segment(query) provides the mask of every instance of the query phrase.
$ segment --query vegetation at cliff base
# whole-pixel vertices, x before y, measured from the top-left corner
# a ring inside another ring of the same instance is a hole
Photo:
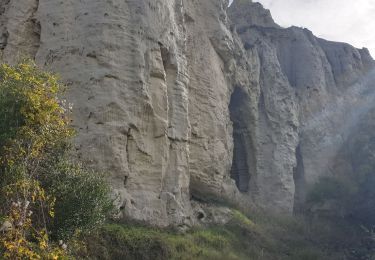
[[[31,61],[24,61],[15,66],[0,64],[0,233],[0,255],[6,259],[59,259],[67,257],[70,251],[68,246],[73,237],[80,233],[90,231],[100,225],[111,210],[112,204],[109,194],[109,187],[102,176],[86,169],[73,159],[70,146],[70,140],[74,135],[74,130],[69,126],[71,106],[60,97],[64,88],[59,82],[55,75],[41,70]]]
[[[182,233],[175,230],[157,228],[132,222],[126,223],[108,223],[100,229],[86,237],[87,247],[76,256],[80,258],[97,259],[157,260],[171,259],[178,260],[255,260],[261,259],[268,260],[330,260],[353,259],[368,259],[366,258],[356,258],[357,254],[364,257],[367,253],[362,244],[363,231],[358,227],[349,224],[343,220],[314,219],[272,214],[260,211],[247,212],[246,215],[237,210],[232,210],[232,216],[228,223],[221,225],[213,225],[197,227]]]
[[[375,181],[372,173],[373,165],[368,165],[357,171],[358,175],[351,179],[347,176],[323,178],[313,186],[307,195],[307,209],[304,216],[288,216],[274,214],[256,209],[229,210],[230,216],[225,224],[203,224],[182,232],[177,230],[157,228],[138,223],[109,221],[107,217],[113,213],[110,189],[103,175],[89,169],[76,160],[71,148],[71,139],[75,134],[70,125],[72,106],[62,98],[63,87],[55,75],[42,71],[32,61],[25,61],[13,66],[0,64],[0,259],[71,259],[182,260],[246,260],[250,259],[281,260],[308,260],[375,259],[374,217],[375,193],[373,188]],[[208,200],[199,202],[205,207],[225,207],[221,202]],[[334,215],[322,216],[318,211],[331,204],[335,206],[328,209]]]

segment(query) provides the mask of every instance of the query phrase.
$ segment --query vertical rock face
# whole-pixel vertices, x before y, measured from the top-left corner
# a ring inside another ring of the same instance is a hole
[[[36,57],[38,63],[59,72],[70,87],[68,96],[75,106],[74,125],[80,131],[76,141],[76,147],[83,160],[93,167],[109,173],[112,185],[118,199],[117,203],[122,212],[135,218],[159,225],[176,224],[184,224],[190,210],[189,197],[188,139],[190,126],[188,119],[188,81],[185,41],[186,33],[182,1],[122,1],[118,0],[104,1],[41,1],[39,4],[37,16],[41,24],[41,44]]]
[[[75,143],[77,153],[88,166],[108,173],[122,215],[162,226],[172,225],[187,226],[197,223],[194,211],[203,209],[191,201],[227,201],[246,207],[254,204],[277,211],[291,212],[296,202],[303,201],[304,185],[314,182],[329,169],[330,158],[334,156],[350,128],[345,119],[352,106],[364,107],[360,101],[368,87],[360,83],[374,64],[367,50],[358,50],[346,44],[328,42],[315,37],[308,30],[293,27],[285,29],[275,24],[268,10],[249,0],[237,0],[231,6],[227,15],[228,0],[195,1],[191,0],[84,0],[80,1],[34,0],[1,0],[0,5],[0,53],[3,61],[13,63],[25,55],[34,58],[39,65],[58,73],[69,88],[67,97],[74,105],[73,125],[79,131]]]
[[[257,173],[260,179],[257,184],[265,190],[264,202],[274,208],[287,209],[287,205],[293,206],[292,197],[295,197],[295,207],[298,211],[299,204],[303,202],[305,191],[322,176],[331,175],[335,157],[347,138],[352,128],[357,123],[353,120],[372,102],[365,96],[368,92],[372,93],[373,85],[366,83],[374,68],[374,62],[367,49],[358,50],[348,44],[325,41],[316,37],[306,29],[294,27],[283,29],[275,24],[268,14],[262,21],[245,19],[240,14],[248,10],[247,14],[258,13],[267,13],[266,11],[258,12],[258,4],[247,1],[236,0],[229,10],[229,15],[248,53],[255,53],[259,57],[261,71],[259,80],[261,95],[259,110],[258,140],[259,144],[257,159],[266,161],[265,166],[258,168]],[[280,189],[280,184],[284,185],[285,189]],[[282,200],[277,204],[279,196]],[[273,181],[275,185],[269,186]],[[268,180],[264,178],[269,175]]]
[[[236,65],[234,53],[241,50],[239,42],[235,43],[229,30],[226,12],[228,1],[205,1],[201,3],[177,0],[127,1],[113,0],[104,2],[100,0],[80,1],[2,1],[3,60],[12,63],[16,62],[15,54],[29,55],[45,68],[58,72],[69,87],[68,98],[74,105],[73,123],[79,134],[76,139],[76,148],[79,155],[89,166],[108,173],[118,204],[124,215],[158,225],[192,225],[194,221],[190,202],[191,196],[206,196],[234,198],[238,191],[229,173],[232,160],[232,129],[228,107]],[[29,41],[31,36],[35,38],[36,44]]]
[[[14,63],[19,59],[28,56],[34,57],[39,47],[40,41],[40,24],[36,17],[36,14],[38,6],[38,0],[21,0],[19,1],[3,0],[0,3],[0,51],[2,59],[8,62]]]

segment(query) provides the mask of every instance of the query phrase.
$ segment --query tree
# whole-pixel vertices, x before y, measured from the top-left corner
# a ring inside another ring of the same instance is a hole
[[[25,61],[15,66],[11,66],[4,64],[0,66],[0,217],[9,227],[0,239],[0,249],[6,258],[13,259],[54,259],[63,257],[66,253],[62,248],[52,244],[50,238],[63,238],[68,241],[78,230],[89,230],[104,221],[105,216],[109,214],[112,205],[109,193],[109,188],[103,176],[91,171],[86,170],[82,165],[74,161],[70,151],[70,139],[75,134],[69,123],[69,115],[72,107],[64,100],[59,98],[64,88],[59,82],[55,75],[42,71],[31,61]],[[90,207],[93,211],[89,213],[86,207]],[[86,187],[82,187],[81,183],[85,183]]]

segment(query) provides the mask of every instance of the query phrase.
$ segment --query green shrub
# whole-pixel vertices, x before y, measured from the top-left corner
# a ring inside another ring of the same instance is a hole
[[[102,223],[111,209],[111,202],[109,192],[109,187],[103,176],[91,171],[85,170],[83,166],[71,160],[70,140],[73,136],[74,131],[69,124],[70,106],[66,101],[59,98],[64,88],[58,81],[56,76],[41,70],[31,61],[25,61],[15,66],[0,64],[0,216],[14,227],[0,237],[0,254],[9,259],[49,259],[64,256],[65,252],[51,242],[51,238],[64,238],[65,243],[74,233],[81,231],[90,231]]]
[[[106,219],[113,209],[113,202],[110,196],[110,188],[106,180],[104,175],[86,169],[80,164],[76,164],[72,163],[67,160],[59,160],[61,161],[49,168],[48,174],[44,174],[41,182],[43,187],[56,198],[55,205],[55,212],[54,217],[50,226],[50,230],[55,238],[66,239],[70,237],[78,230],[84,232],[90,231],[100,226]]]

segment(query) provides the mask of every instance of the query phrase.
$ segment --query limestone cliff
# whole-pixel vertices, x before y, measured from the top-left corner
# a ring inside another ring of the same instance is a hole
[[[123,216],[127,216],[161,226],[174,225],[183,227],[195,224],[206,215],[207,209],[195,201],[227,201],[246,207],[257,205],[277,211],[289,212],[302,201],[305,185],[314,182],[329,169],[330,159],[334,157],[346,138],[347,118],[353,106],[363,107],[361,98],[371,86],[360,83],[373,67],[373,61],[366,49],[358,50],[346,44],[329,42],[315,37],[308,30],[294,27],[285,29],[275,24],[268,10],[249,0],[236,0],[227,12],[228,0],[207,0],[203,1],[183,0],[79,0],[0,0],[1,57],[3,61],[13,63],[25,55],[32,56],[41,67],[58,72],[69,88],[67,97],[74,105],[73,123],[78,131],[75,147],[82,160],[95,169],[107,172]]]
[[[261,92],[259,106],[259,118],[257,136],[259,154],[256,157],[258,161],[257,183],[261,190],[257,202],[281,210],[294,206],[296,210],[304,200],[305,193],[321,176],[332,175],[334,160],[339,150],[343,145],[356,122],[352,121],[369,106],[373,100],[368,94],[373,92],[374,86],[368,79],[373,74],[374,62],[367,49],[356,49],[348,44],[325,41],[314,36],[309,30],[295,27],[279,28],[265,10],[261,20],[255,18],[252,24],[240,14],[247,10],[250,15],[254,12],[259,13],[259,4],[238,0],[233,3],[228,12],[233,24],[242,40],[247,53],[258,56],[260,71],[259,81]],[[295,203],[291,202],[294,195]]]

